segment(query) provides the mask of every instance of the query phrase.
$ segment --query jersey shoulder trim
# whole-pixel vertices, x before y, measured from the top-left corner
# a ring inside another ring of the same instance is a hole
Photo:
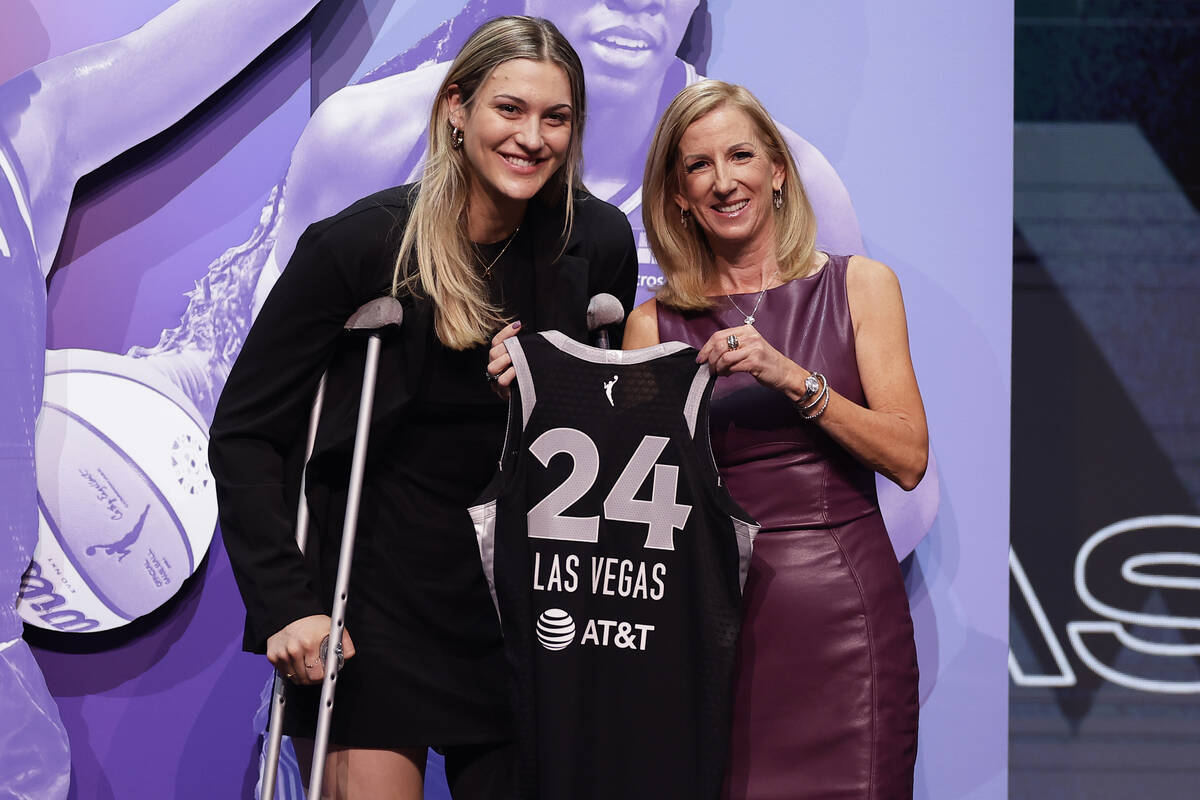
[[[588,362],[600,364],[638,364],[688,349],[689,345],[682,342],[667,342],[635,350],[609,350],[592,347],[576,341],[557,331],[547,331],[539,334],[559,350],[567,354]]]
[[[512,337],[504,342],[513,364],[519,389],[519,400],[521,408],[522,424],[522,431],[527,426],[536,402],[536,393],[528,361],[518,337]],[[505,447],[507,452],[507,441]]]

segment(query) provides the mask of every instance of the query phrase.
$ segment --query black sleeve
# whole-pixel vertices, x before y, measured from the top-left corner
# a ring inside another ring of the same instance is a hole
[[[270,294],[247,337],[218,402],[210,432],[209,459],[216,486],[222,535],[247,612],[247,647],[262,652],[268,637],[297,619],[325,611],[295,540],[295,506],[288,502],[286,467],[289,454],[303,447],[314,392],[350,313],[379,292],[363,275],[362,247],[326,222],[311,225],[298,242],[293,255]]]

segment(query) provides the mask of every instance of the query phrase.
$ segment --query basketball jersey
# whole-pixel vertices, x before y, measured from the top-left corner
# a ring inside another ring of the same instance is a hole
[[[757,526],[723,489],[709,448],[707,415],[713,380],[706,364],[695,364],[696,350],[676,341],[636,351],[598,351],[554,331],[506,341],[518,377],[513,386],[508,431],[498,474],[472,513],[487,578],[498,608],[514,682],[521,797],[547,799],[716,798],[722,784],[730,718],[733,660],[741,619],[741,591]]]

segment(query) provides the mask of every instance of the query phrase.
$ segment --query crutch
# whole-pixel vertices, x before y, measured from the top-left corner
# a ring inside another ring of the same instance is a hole
[[[342,664],[342,638],[358,512],[365,467],[367,443],[371,420],[382,334],[385,328],[402,325],[403,308],[394,297],[382,297],[363,305],[346,322],[344,329],[352,333],[368,333],[368,339],[345,513],[328,642],[331,653],[325,652],[325,670],[320,700],[308,797],[319,798],[327,750],[337,676]],[[276,777],[282,737],[282,727],[285,698],[283,678],[276,673],[274,680],[262,794],[263,800],[274,800]],[[301,553],[305,551],[309,516],[305,495],[305,472],[314,446],[324,395],[327,374],[320,379],[310,414],[297,515],[296,541]]]

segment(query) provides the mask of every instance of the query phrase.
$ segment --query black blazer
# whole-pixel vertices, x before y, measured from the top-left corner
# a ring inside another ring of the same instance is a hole
[[[360,200],[339,214],[311,225],[297,243],[295,252],[257,317],[219,399],[210,431],[209,460],[216,483],[221,531],[248,614],[243,647],[264,653],[267,638],[296,619],[329,611],[346,494],[365,347],[342,331],[345,320],[364,303],[390,292],[394,260],[416,186],[392,188]],[[588,298],[603,291],[615,295],[629,312],[635,295],[638,260],[629,222],[617,208],[582,192],[575,202],[573,229],[564,249],[562,240],[563,204],[556,209],[531,200],[522,226],[532,233],[535,319],[522,319],[525,332],[556,329],[585,342]],[[401,296],[405,317],[399,332],[383,341],[372,421],[373,434],[396,422],[416,393],[427,348],[434,342],[432,305],[420,295]],[[329,370],[323,412],[305,483],[311,518],[305,557],[296,548],[294,527],[308,416],[319,377]]]

